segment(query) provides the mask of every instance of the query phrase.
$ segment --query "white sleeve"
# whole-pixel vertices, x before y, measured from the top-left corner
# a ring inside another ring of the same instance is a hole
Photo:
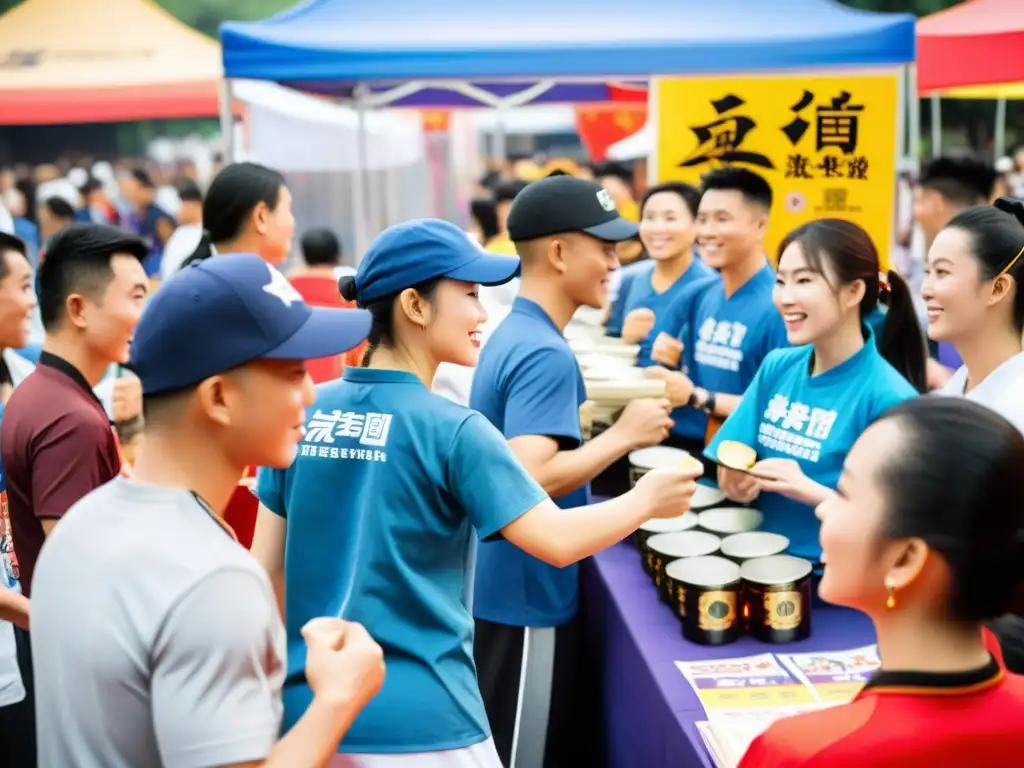
[[[199,768],[265,760],[277,740],[281,723],[281,690],[284,673],[283,629],[268,581],[242,567],[216,571],[198,582],[173,608],[165,620],[153,647],[152,696],[154,726],[162,763],[167,768]]]
[[[457,404],[468,407],[475,368],[456,365],[451,363],[441,363],[438,368],[433,381],[432,392]]]

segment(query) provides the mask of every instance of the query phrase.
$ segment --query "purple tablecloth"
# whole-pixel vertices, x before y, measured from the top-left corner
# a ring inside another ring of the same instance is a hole
[[[726,646],[710,647],[693,644],[683,638],[679,621],[667,605],[659,601],[651,580],[642,570],[639,553],[627,540],[584,562],[582,580],[588,640],[592,661],[599,668],[587,671],[600,677],[603,748],[608,768],[713,768],[694,723],[705,719],[702,706],[673,662],[747,656],[767,652],[801,652],[848,649],[875,643],[873,626],[864,615],[837,607],[818,608],[814,614],[811,639],[798,644],[768,645],[747,637]]]

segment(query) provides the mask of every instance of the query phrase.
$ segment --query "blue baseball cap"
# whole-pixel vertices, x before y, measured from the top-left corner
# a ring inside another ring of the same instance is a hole
[[[520,262],[518,257],[500,256],[488,253],[470,239],[465,232],[449,222],[436,219],[418,219],[391,226],[377,237],[362,258],[355,276],[356,301],[363,306],[431,279],[442,277],[490,286],[506,283],[518,274]]]
[[[156,291],[144,309],[132,343],[129,366],[139,377],[146,396],[193,387],[207,378],[259,359],[307,360],[341,354],[362,342],[370,331],[371,315],[363,310],[312,308],[278,270],[256,255],[236,253],[216,256],[182,269]]]

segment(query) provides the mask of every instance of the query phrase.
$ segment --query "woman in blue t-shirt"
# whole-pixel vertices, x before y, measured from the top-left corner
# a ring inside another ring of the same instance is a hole
[[[864,429],[888,408],[924,389],[925,344],[905,281],[892,270],[881,280],[877,250],[865,231],[851,222],[826,218],[803,225],[788,235],[781,245],[773,302],[784,319],[791,348],[776,350],[767,356],[741,401],[704,453],[714,460],[722,441],[737,441],[755,449],[758,460],[749,473],[718,466],[718,481],[723,492],[734,502],[755,503],[765,516],[764,528],[789,537],[791,553],[817,562],[821,556],[814,507],[833,494],[847,452]],[[866,320],[875,309],[881,291],[889,294],[889,308],[880,345],[875,343]]]
[[[629,283],[623,305],[624,319],[621,332],[623,342],[640,344],[639,366],[651,365],[651,348],[661,330],[665,330],[666,310],[687,288],[704,279],[710,279],[716,273],[694,255],[695,219],[700,201],[700,191],[687,183],[670,182],[648,188],[642,199],[639,233],[649,260]],[[677,366],[682,346],[674,347]]]
[[[518,270],[519,259],[486,254],[455,226],[435,219],[398,224],[380,235],[363,258],[355,277],[342,278],[342,294],[373,315],[364,368],[347,367],[342,379],[321,385],[306,418],[306,432],[294,464],[287,470],[260,470],[256,492],[262,504],[252,551],[274,577],[283,577],[289,668],[283,693],[285,726],[289,728],[308,707],[313,696],[303,676],[305,650],[300,628],[312,617],[328,615],[362,623],[384,650],[387,676],[381,692],[356,719],[340,748],[354,768],[394,764],[387,756],[401,755],[418,768],[452,765],[500,768],[481,698],[472,655],[473,621],[465,605],[466,557],[472,531],[482,539],[500,536],[550,565],[565,566],[617,542],[650,517],[671,517],[687,507],[697,473],[684,467],[646,475],[631,492],[615,500],[571,510],[560,510],[516,459],[503,437],[484,416],[429,392],[438,364],[476,365],[485,315],[477,297],[478,286],[508,282]]]

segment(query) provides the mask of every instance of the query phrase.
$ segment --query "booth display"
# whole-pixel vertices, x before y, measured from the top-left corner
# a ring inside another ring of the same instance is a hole
[[[95,3],[78,0],[27,0],[0,17],[0,125],[29,125],[127,121],[217,116],[221,79],[221,54],[219,44],[179,21],[150,0],[104,0]]]
[[[359,110],[390,105],[439,107],[514,106],[536,102],[590,102],[606,100],[610,82],[643,83],[655,77],[795,72],[902,67],[914,61],[914,18],[907,14],[871,14],[822,0],[730,0],[702,5],[654,0],[638,0],[626,6],[606,0],[590,3],[584,12],[545,0],[522,0],[512,5],[476,6],[455,0],[426,4],[413,0],[398,0],[386,5],[361,4],[351,0],[313,0],[264,22],[227,24],[221,29],[226,77],[270,80],[308,92],[352,99]],[[764,645],[743,634],[730,646],[703,645],[684,639],[678,612],[661,599],[633,544],[623,542],[583,563],[585,615],[596,661],[588,676],[600,686],[601,718],[594,731],[601,734],[607,765],[683,768],[712,765],[695,724],[707,718],[701,703],[675,665],[679,662],[732,656]],[[825,607],[816,615],[815,634],[793,650],[843,649],[873,641],[867,620],[850,612]],[[708,576],[695,584],[711,594],[715,586],[734,591],[733,626],[742,629],[739,564],[720,557],[728,582]],[[586,382],[591,399],[619,383],[608,377],[609,367],[632,368],[630,361],[608,363],[622,352],[585,367],[597,373]],[[603,344],[597,328],[577,334],[580,356],[599,353],[584,337]],[[674,532],[644,531],[637,539],[642,547],[658,536],[686,536],[689,519]],[[631,398],[619,390],[605,407],[613,412]],[[722,613],[717,601],[706,598],[708,617]],[[623,462],[621,493],[629,488],[628,462]],[[635,386],[645,381],[630,373],[624,383]],[[747,529],[749,515],[727,532]],[[686,565],[678,581],[693,580]]]

